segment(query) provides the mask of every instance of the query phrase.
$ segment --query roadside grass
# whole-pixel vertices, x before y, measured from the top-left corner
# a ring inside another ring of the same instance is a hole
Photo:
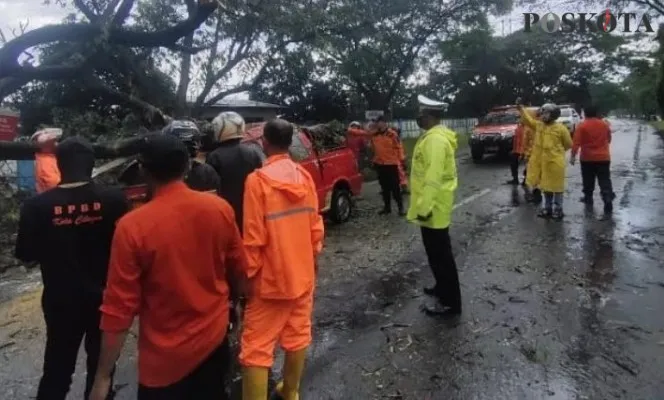
[[[659,135],[664,134],[664,120],[662,121],[652,121],[648,123],[656,130]]]

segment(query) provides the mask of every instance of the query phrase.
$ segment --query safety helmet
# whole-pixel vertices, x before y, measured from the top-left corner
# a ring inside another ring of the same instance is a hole
[[[60,139],[63,134],[63,130],[59,128],[46,128],[38,131],[34,133],[31,137],[31,141],[37,142],[37,143],[41,144],[52,141],[56,141]]]
[[[189,152],[190,156],[194,157],[201,146],[201,137],[202,135],[198,127],[194,122],[186,120],[174,120],[162,129],[162,134],[174,136],[181,140],[186,146]]]
[[[244,118],[236,112],[230,111],[225,111],[216,116],[211,123],[214,133],[214,137],[217,142],[223,142],[234,139],[243,139],[246,126]]]
[[[554,121],[560,117],[561,113],[560,108],[556,105],[553,103],[545,103],[540,109],[540,115],[545,114],[543,113],[548,112],[550,116],[550,121]]]
[[[356,127],[361,127],[361,123],[357,121],[353,121],[349,124],[349,128]]]

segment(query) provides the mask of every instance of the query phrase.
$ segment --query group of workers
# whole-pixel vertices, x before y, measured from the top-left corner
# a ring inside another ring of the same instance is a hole
[[[324,228],[313,180],[306,170],[288,156],[294,126],[279,118],[264,125],[263,146],[266,160],[252,147],[241,143],[244,122],[238,130],[227,130],[229,114],[213,119],[217,145],[202,162],[197,140],[190,140],[181,125],[144,138],[137,158],[141,174],[150,187],[150,201],[131,211],[122,190],[100,186],[91,180],[95,160],[93,146],[80,136],[57,141],[61,133],[40,130],[43,153],[55,162],[59,178],[56,184],[24,202],[21,212],[15,254],[22,261],[40,263],[44,287],[42,302],[47,334],[42,377],[39,384],[37,400],[64,400],[69,391],[81,341],[87,354],[85,399],[100,400],[114,398],[113,381],[115,366],[135,317],[140,319],[138,341],[139,399],[227,399],[225,373],[232,362],[228,339],[231,297],[244,300],[240,360],[243,370],[243,399],[266,400],[268,393],[268,370],[272,366],[275,347],[279,342],[286,352],[283,378],[272,395],[285,400],[297,400],[307,347],[311,341],[311,323],[317,259],[323,247]],[[185,184],[198,182],[197,191]],[[36,163],[43,166],[44,159],[37,158]]]
[[[91,145],[76,136],[54,144],[62,131],[40,131],[42,147],[53,155],[37,160],[44,167],[54,160],[58,171],[57,185],[24,203],[15,253],[20,260],[40,262],[44,282],[43,309],[48,333],[38,400],[66,398],[81,341],[87,354],[86,399],[99,400],[113,398],[112,383],[115,366],[135,316],[139,316],[139,399],[226,399],[224,375],[231,362],[228,335],[232,299],[245,299],[239,358],[243,371],[242,391],[244,400],[265,400],[268,395],[268,377],[277,343],[286,351],[283,376],[272,395],[283,400],[297,400],[307,351],[310,344],[317,259],[323,247],[324,229],[312,176],[288,156],[294,126],[278,118],[264,126],[263,148],[267,157],[241,142],[243,129],[226,131],[228,115],[213,120],[217,148],[204,156],[198,140],[181,127],[145,139],[137,160],[151,188],[151,201],[131,213],[121,191],[96,185],[91,179],[94,157]],[[415,143],[410,168],[410,203],[406,211],[401,189],[405,157],[399,134],[380,116],[366,129],[356,122],[349,127],[349,137],[370,141],[383,199],[382,215],[391,213],[391,199],[396,201],[399,213],[419,227],[435,284],[423,290],[438,301],[425,311],[444,317],[458,316],[462,309],[459,281],[449,230],[457,185],[456,133],[442,125],[443,103],[421,104],[417,124],[424,132]],[[539,217],[562,219],[567,161],[574,166],[580,156],[584,203],[591,206],[597,180],[606,215],[613,211],[614,195],[610,175],[611,128],[593,105],[584,108],[585,117],[572,134],[557,120],[561,110],[551,102],[533,111],[518,104],[521,120],[514,140],[511,184],[524,184],[533,202],[543,203]],[[523,182],[519,180],[518,168],[522,160],[526,163]]]
[[[511,168],[512,179],[507,183],[515,185],[519,184],[518,167],[521,161],[525,161],[524,178],[521,183],[527,188],[528,200],[538,204],[544,203],[537,216],[559,220],[563,219],[563,195],[565,190],[566,168],[565,153],[571,149],[570,164],[575,166],[577,155],[580,155],[583,189],[582,202],[588,206],[593,206],[593,197],[596,181],[599,186],[606,217],[613,212],[613,202],[615,198],[610,175],[610,156],[611,128],[607,121],[601,118],[596,107],[590,104],[584,108],[585,119],[577,126],[573,134],[562,123],[556,122],[560,115],[560,109],[554,104],[548,103],[532,111],[518,103],[521,119],[514,135]]]

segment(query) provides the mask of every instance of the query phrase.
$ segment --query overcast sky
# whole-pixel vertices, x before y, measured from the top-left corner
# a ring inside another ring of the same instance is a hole
[[[7,39],[11,39],[11,29],[18,29],[21,22],[29,21],[29,29],[33,29],[48,24],[60,22],[66,15],[72,11],[70,8],[65,8],[55,5],[47,6],[43,5],[43,0],[0,0],[0,28],[6,34]]]

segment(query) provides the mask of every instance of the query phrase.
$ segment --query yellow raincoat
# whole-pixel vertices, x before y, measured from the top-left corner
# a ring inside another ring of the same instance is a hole
[[[565,189],[565,181],[566,165],[565,154],[572,146],[571,134],[563,124],[555,122],[551,124],[546,124],[534,118],[531,114],[520,109],[521,118],[523,123],[534,130],[535,134],[529,154],[529,159],[527,170],[526,184],[532,188],[538,188],[544,192],[562,193]]]
[[[437,125],[426,132],[418,139],[414,149],[411,170],[410,183],[411,187],[410,204],[406,218],[411,222],[424,227],[435,229],[449,228],[454,201],[454,194],[458,185],[455,154],[457,147],[457,138],[455,132],[441,125]],[[431,216],[425,222],[417,219],[418,215],[422,217]]]

